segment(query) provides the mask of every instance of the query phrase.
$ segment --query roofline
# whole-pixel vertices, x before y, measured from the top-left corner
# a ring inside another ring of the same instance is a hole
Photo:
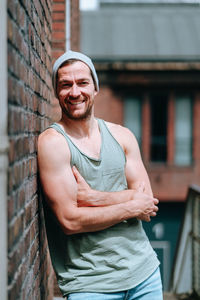
[[[108,5],[114,5],[116,6],[125,5],[146,4],[168,4],[175,5],[179,4],[192,5],[198,5],[200,4],[200,0],[179,0],[173,1],[175,0],[159,0],[161,1],[155,0],[141,0],[140,2],[137,0],[129,0],[116,2],[115,0],[105,0],[107,1],[101,0],[100,3],[100,5],[104,6]]]
[[[144,62],[153,62],[151,63],[160,62],[200,62],[200,55],[182,55],[184,56],[178,55],[165,56],[163,55],[123,55],[101,56],[93,56],[89,54],[88,54],[91,58],[93,61],[98,62]]]
[[[139,71],[200,71],[200,58],[197,62],[197,60],[183,61],[179,60],[161,61],[147,61],[119,60],[114,61],[104,60],[97,60],[93,59],[95,66],[98,71],[115,70]]]

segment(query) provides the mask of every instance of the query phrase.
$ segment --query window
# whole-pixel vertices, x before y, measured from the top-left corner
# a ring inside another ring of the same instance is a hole
[[[134,134],[140,146],[141,144],[141,100],[138,98],[128,98],[125,100],[124,111],[124,125],[131,130]]]
[[[186,95],[182,96],[173,96],[173,93],[167,92],[153,92],[149,94],[145,94],[145,101],[141,101],[141,97],[137,97],[135,96],[126,98],[124,104],[124,125],[130,129],[135,135],[137,139],[145,160],[148,161],[174,164],[178,166],[187,166],[192,164],[192,114],[193,106],[192,98]],[[142,136],[142,126],[145,131]],[[142,121],[142,113],[143,115],[143,124]]]
[[[150,103],[151,115],[151,147],[150,145],[151,160],[154,162],[166,162],[167,158],[167,108],[168,100],[166,95],[151,95]]]
[[[176,166],[177,165],[190,165],[192,161],[192,102],[190,98],[188,97],[177,97],[175,100],[175,154],[174,158]]]

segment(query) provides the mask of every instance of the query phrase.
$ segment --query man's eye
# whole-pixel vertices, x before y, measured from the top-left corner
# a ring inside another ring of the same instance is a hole
[[[80,82],[80,85],[84,85],[83,86],[88,84],[88,82],[86,81],[82,81],[84,82]]]

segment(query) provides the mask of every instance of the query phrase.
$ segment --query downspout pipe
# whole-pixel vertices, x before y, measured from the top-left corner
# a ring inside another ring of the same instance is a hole
[[[8,160],[8,137],[7,128],[8,118],[7,79],[7,16],[7,0],[1,0],[0,3],[0,46],[0,88],[1,92],[0,111],[0,193],[1,197],[0,202],[0,235],[1,239],[0,254],[0,266],[1,272],[0,288],[1,300],[7,300],[7,237],[7,182]]]

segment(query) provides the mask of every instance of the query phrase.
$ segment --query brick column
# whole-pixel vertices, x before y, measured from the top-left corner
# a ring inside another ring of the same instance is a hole
[[[66,17],[65,10],[66,12],[65,0],[55,0],[53,1],[52,18],[52,54],[53,62],[61,55],[65,52],[66,33],[65,28]]]
[[[142,109],[142,152],[144,163],[148,163],[150,160],[150,152],[151,134],[151,120],[150,109],[150,105],[149,96],[146,94],[144,97],[144,99]]]
[[[80,51],[80,19],[79,4],[79,0],[71,0],[71,49],[74,51]]]

